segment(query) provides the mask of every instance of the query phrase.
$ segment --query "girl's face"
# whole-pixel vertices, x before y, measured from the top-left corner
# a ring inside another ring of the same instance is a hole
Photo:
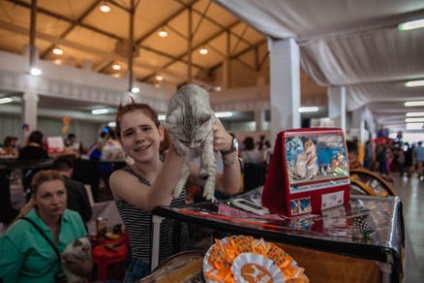
[[[53,180],[42,183],[38,188],[36,192],[33,196],[34,200],[34,205],[38,208],[37,212],[42,219],[49,218],[53,218],[59,216],[63,214],[67,206],[67,198],[66,189],[64,183],[60,180]]]
[[[159,158],[159,151],[160,143],[164,137],[164,132],[162,127],[157,128],[154,122],[140,110],[134,110],[123,115],[121,122],[121,142],[123,150],[136,161],[144,162],[153,160],[155,158]]]

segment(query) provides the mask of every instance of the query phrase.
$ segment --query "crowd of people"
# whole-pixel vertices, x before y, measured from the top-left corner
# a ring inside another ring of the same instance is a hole
[[[116,128],[105,127],[101,132],[99,140],[85,150],[74,134],[69,134],[65,140],[65,147],[79,157],[85,154],[88,158],[100,160],[127,159],[126,166],[117,170],[112,170],[106,162],[102,162],[101,177],[110,188],[117,208],[128,234],[130,251],[128,257],[124,282],[135,282],[150,273],[152,217],[151,211],[159,206],[187,204],[190,185],[194,184],[201,187],[206,181],[198,177],[199,163],[190,167],[190,176],[185,188],[179,196],[174,196],[181,169],[185,158],[175,150],[172,137],[168,136],[158,119],[158,114],[149,105],[132,101],[125,105],[120,105],[117,110]],[[39,171],[33,176],[31,184],[32,193],[28,202],[0,238],[0,249],[8,255],[0,258],[0,278],[5,282],[58,282],[56,277],[63,275],[61,262],[67,261],[60,255],[68,244],[79,238],[88,236],[86,224],[92,216],[92,211],[84,185],[72,179],[73,165],[71,159],[64,157],[56,157],[52,169]],[[230,195],[240,192],[243,167],[247,164],[269,164],[272,153],[272,146],[263,134],[257,142],[252,136],[245,137],[238,149],[233,149],[236,139],[234,134],[227,132],[218,118],[213,127],[214,137],[214,151],[218,152],[221,169],[217,170],[215,191],[225,195]],[[424,174],[424,148],[421,141],[412,146],[406,143],[380,144],[365,143],[363,161],[359,160],[359,148],[357,142],[347,141],[350,168],[363,167],[387,175],[396,171],[400,176],[411,176],[416,172],[421,179]],[[19,147],[19,139],[12,136],[5,137],[0,155],[16,156],[17,160],[40,160],[49,158],[45,145],[43,133],[39,130],[31,132],[24,146]],[[190,248],[190,235],[188,225],[169,219],[162,223],[160,236],[161,248],[159,257],[161,261],[174,254]],[[89,259],[66,262],[72,271],[82,276],[87,276],[92,272],[93,262]],[[29,221],[33,221],[41,230],[36,229]],[[235,162],[240,157],[243,162]]]
[[[387,143],[378,143],[374,145],[370,142],[366,142],[364,149],[363,167],[369,170],[376,171],[384,175],[397,174],[401,177],[412,177],[415,173],[419,179],[424,180],[424,149],[422,141],[410,144],[407,142],[393,142],[395,141]]]
[[[163,205],[177,205],[186,203],[186,191],[182,190],[180,196],[174,196],[174,192],[185,157],[176,152],[171,138],[165,135],[165,130],[159,122],[157,113],[148,105],[133,102],[126,105],[119,106],[116,121],[116,132],[110,128],[105,128],[101,134],[101,140],[90,147],[86,154],[91,158],[101,159],[106,147],[117,147],[131,159],[124,168],[111,172],[107,178],[120,215],[125,225],[129,239],[130,253],[124,282],[135,282],[150,273],[151,219],[151,212],[155,207]],[[32,178],[30,199],[13,222],[0,237],[0,249],[9,255],[0,258],[0,282],[62,282],[57,278],[63,275],[62,262],[67,261],[66,266],[78,275],[87,276],[92,272],[93,262],[89,260],[67,260],[61,254],[67,245],[79,238],[87,236],[87,229],[84,225],[87,220],[91,218],[92,213],[87,194],[81,183],[72,180],[72,165],[68,158],[55,158],[53,169],[38,171]],[[213,126],[214,138],[214,151],[223,152],[221,156],[223,167],[222,171],[217,173],[215,190],[230,195],[240,192],[241,168],[237,160],[238,152],[230,150],[233,145],[233,136],[228,133],[218,119]],[[187,249],[190,239],[187,226],[170,220],[164,222],[161,227],[161,248],[160,259],[163,260],[179,251]],[[49,157],[44,144],[44,137],[41,131],[37,130],[30,133],[27,144],[21,148],[16,147],[17,139],[9,138],[4,144],[15,149],[13,153],[19,160],[41,160]],[[70,135],[65,144],[79,154],[83,153],[81,144],[77,142],[75,135]],[[205,180],[198,177],[198,168],[192,166],[189,180],[201,186]],[[165,136],[168,145],[164,147]],[[8,149],[7,154],[11,155],[12,151]]]

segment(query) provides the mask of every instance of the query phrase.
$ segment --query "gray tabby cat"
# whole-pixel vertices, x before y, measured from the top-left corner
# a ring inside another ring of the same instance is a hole
[[[216,118],[210,106],[209,95],[203,88],[193,84],[189,84],[180,88],[177,92],[171,99],[169,103],[165,126],[168,132],[173,138],[174,145],[177,152],[181,155],[185,156],[185,160],[179,180],[174,192],[175,197],[180,194],[185,184],[190,172],[190,162],[192,158],[200,156],[201,163],[199,173],[199,177],[206,179],[203,193],[203,197],[212,202],[216,201],[214,196],[215,188],[215,180],[216,166],[213,148],[213,125]]]

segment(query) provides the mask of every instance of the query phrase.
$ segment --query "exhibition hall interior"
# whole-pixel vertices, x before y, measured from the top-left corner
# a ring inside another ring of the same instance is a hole
[[[218,196],[218,204],[203,205],[201,187],[187,184],[187,208],[181,210],[164,207],[153,211],[153,215],[203,227],[210,232],[198,241],[207,241],[202,254],[187,256],[172,268],[156,268],[158,278],[142,281],[187,277],[178,282],[221,282],[224,271],[214,273],[198,261],[211,254],[209,238],[242,234],[281,244],[304,269],[298,279],[313,282],[424,282],[424,225],[422,220],[424,205],[424,0],[335,1],[173,0],[1,0],[0,5],[0,233],[4,234],[31,196],[31,178],[41,170],[53,168],[55,160],[66,158],[71,161],[73,179],[83,184],[93,214],[84,223],[92,245],[94,268],[89,277],[90,282],[123,282],[131,248],[109,184],[109,174],[133,164],[123,151],[115,132],[117,106],[135,102],[149,104],[158,114],[160,123],[164,126],[170,100],[185,84],[195,84],[207,91],[212,109],[224,127],[238,142],[237,154],[242,172],[240,192],[235,196]],[[19,156],[35,130],[40,132],[47,158],[22,160]],[[308,150],[307,141],[313,141],[314,158],[303,171],[299,167],[302,154]],[[102,222],[109,234],[104,243],[95,240]],[[151,264],[156,265],[153,240]],[[225,270],[233,279],[238,277],[235,271]],[[208,217],[196,214],[199,210],[208,213]],[[362,238],[356,238],[355,229],[359,230]],[[190,272],[195,280],[186,281]],[[352,271],[346,271],[352,259]],[[108,147],[100,148],[110,138]],[[268,212],[275,218],[265,218]]]

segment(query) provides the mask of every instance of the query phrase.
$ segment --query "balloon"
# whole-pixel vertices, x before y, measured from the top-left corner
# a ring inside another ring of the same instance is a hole
[[[64,117],[63,120],[64,125],[65,124],[69,124],[71,122],[71,118],[69,117]]]

